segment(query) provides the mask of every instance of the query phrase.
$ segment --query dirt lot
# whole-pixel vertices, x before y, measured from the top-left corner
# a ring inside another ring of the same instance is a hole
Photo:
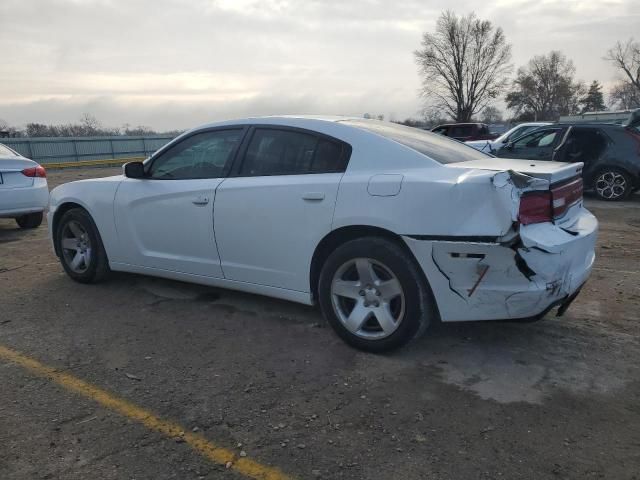
[[[602,223],[596,265],[590,281],[564,318],[550,316],[536,324],[486,323],[440,325],[404,350],[383,357],[359,353],[339,341],[315,309],[262,297],[125,274],[116,275],[104,285],[75,285],[64,273],[50,249],[45,226],[32,231],[19,231],[13,221],[0,219],[0,344],[95,385],[227,448],[298,478],[399,479],[517,479],[576,478],[639,479],[640,471],[640,197],[617,205],[590,200],[586,202]],[[240,474],[208,460],[179,438],[171,439],[23,368],[0,358],[0,479],[183,479],[244,478]],[[110,175],[115,169],[50,171],[51,186],[82,177]]]

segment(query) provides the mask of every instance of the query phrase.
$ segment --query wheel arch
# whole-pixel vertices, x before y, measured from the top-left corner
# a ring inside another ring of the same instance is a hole
[[[603,164],[596,165],[591,174],[589,180],[592,187],[599,174],[605,171],[610,170],[617,170],[621,171],[630,177],[632,181],[636,182],[636,176],[627,168],[618,164],[614,163],[603,163]]]
[[[379,227],[367,225],[352,225],[341,227],[331,231],[318,243],[311,260],[309,279],[310,283],[310,290],[314,301],[317,301],[318,295],[318,287],[321,270],[330,253],[341,245],[349,241],[365,237],[382,237],[390,240],[399,245],[415,262],[429,290],[431,290],[429,283],[424,272],[415,258],[413,253],[399,235],[387,229]]]
[[[83,205],[79,203],[72,201],[65,201],[57,207],[53,217],[51,228],[51,237],[52,235],[54,249],[56,256],[60,257],[60,253],[57,245],[56,236],[58,228],[59,223],[65,213],[70,210],[77,208],[84,210],[91,218],[95,226],[95,222],[89,210]]]

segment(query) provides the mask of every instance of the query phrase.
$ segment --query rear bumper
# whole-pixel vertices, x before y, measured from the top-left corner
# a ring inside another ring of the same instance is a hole
[[[46,179],[36,179],[40,181],[29,187],[20,188],[0,189],[0,218],[11,218],[30,213],[41,212],[45,210],[48,204],[49,196],[49,191]]]
[[[589,277],[595,257],[594,253],[598,227],[597,219],[586,210],[581,209],[572,225],[559,226],[549,223],[536,224],[521,227],[519,238],[509,244],[451,241],[425,241],[407,237],[403,238],[420,264],[432,288],[442,321],[459,321],[527,318],[536,316],[557,305],[561,305],[577,292]]]

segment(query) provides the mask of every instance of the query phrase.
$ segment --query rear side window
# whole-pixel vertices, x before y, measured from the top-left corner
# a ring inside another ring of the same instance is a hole
[[[460,142],[445,137],[436,133],[402,125],[362,119],[344,121],[343,123],[387,138],[412,149],[442,164],[453,163],[485,159],[493,156],[481,152]]]
[[[467,137],[472,135],[472,127],[470,126],[454,126],[456,127],[452,127],[450,135],[452,137]]]
[[[257,128],[254,132],[246,152],[244,161],[239,175],[246,176],[288,175],[301,174],[341,172],[346,168],[345,148],[341,143],[303,132],[266,128]]]

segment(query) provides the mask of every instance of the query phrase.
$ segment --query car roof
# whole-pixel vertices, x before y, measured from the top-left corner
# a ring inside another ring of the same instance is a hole
[[[322,115],[272,115],[268,116],[254,116],[215,122],[210,123],[198,126],[198,129],[229,125],[262,124],[286,125],[297,126],[310,126],[319,122],[335,123],[348,120],[366,120],[361,117],[354,116]]]
[[[625,126],[623,125],[611,123],[603,123],[571,122],[563,123],[553,123],[547,126],[560,127],[583,127],[587,128],[591,127],[604,128],[609,128],[616,129],[625,128]]]
[[[441,124],[433,128],[436,128],[448,126],[463,126],[482,125],[487,125],[481,122],[467,122],[465,123],[455,123]]]

